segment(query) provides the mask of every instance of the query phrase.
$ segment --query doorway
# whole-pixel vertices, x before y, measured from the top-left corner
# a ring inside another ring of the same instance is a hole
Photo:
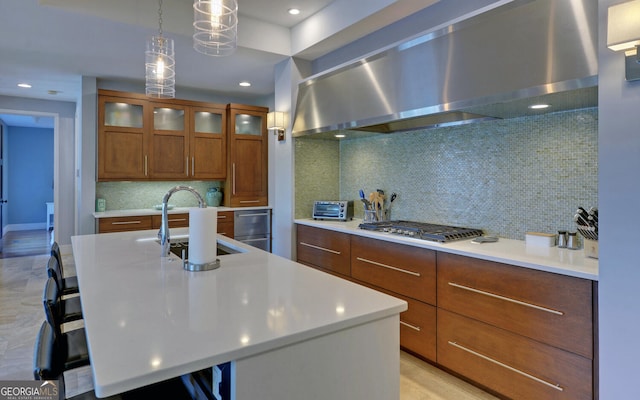
[[[30,255],[47,254],[53,241],[55,217],[53,213],[54,189],[54,117],[28,114],[0,114],[2,134],[0,138],[0,202],[0,258],[18,257]]]

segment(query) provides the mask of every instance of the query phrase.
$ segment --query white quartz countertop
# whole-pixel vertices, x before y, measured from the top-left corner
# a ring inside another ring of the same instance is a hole
[[[294,223],[327,229],[335,231],[420,247],[497,262],[570,276],[598,281],[598,260],[585,256],[582,249],[576,250],[554,247],[527,246],[524,241],[500,238],[498,242],[478,244],[472,243],[471,239],[456,241],[448,243],[440,243],[406,237],[395,234],[358,229],[361,220],[343,221],[322,221],[310,219],[297,219]]]
[[[239,359],[400,313],[408,308],[405,302],[395,298],[221,236],[217,240],[244,253],[218,256],[222,267],[212,271],[192,272],[184,270],[177,256],[161,259],[156,230],[72,236],[73,252],[76,266],[96,392],[102,397],[226,362]],[[172,238],[188,235],[188,228],[171,229]]]
[[[162,211],[151,207],[150,208],[138,209],[112,210],[101,212],[94,212],[93,215],[95,219],[114,217],[142,216],[147,215],[161,215]],[[226,207],[222,206],[216,208],[220,212],[228,211],[245,210],[271,209],[271,206],[240,207]],[[184,213],[188,213],[191,207],[175,207],[168,211],[168,214]]]

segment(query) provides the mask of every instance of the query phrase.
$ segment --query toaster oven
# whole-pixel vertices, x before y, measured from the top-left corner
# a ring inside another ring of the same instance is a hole
[[[354,205],[353,201],[314,201],[313,212],[313,219],[341,220],[345,221],[353,219],[353,212]]]

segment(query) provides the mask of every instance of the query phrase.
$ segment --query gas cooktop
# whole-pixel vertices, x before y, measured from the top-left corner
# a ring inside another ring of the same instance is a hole
[[[397,220],[395,221],[385,221],[361,223],[358,228],[367,230],[385,232],[426,240],[445,243],[457,240],[476,238],[483,235],[482,230],[478,229],[456,227],[436,224]]]

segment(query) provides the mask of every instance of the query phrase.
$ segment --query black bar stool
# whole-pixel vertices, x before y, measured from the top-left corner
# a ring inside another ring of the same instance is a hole
[[[62,359],[63,371],[87,365],[90,363],[86,338],[85,329],[81,328],[68,331],[62,333],[62,325],[65,321],[64,314],[64,303],[75,298],[61,301],[54,278],[48,278],[43,295],[43,301],[46,319],[52,328],[56,342],[62,355]]]
[[[60,324],[80,320],[83,318],[82,311],[81,300],[79,296],[63,298],[61,297],[60,290],[54,277],[49,277],[46,282],[43,294],[43,302],[46,310],[47,306],[51,307],[52,311],[60,322]],[[55,263],[55,260],[52,256],[51,260]]]
[[[73,276],[65,277],[64,271],[59,245],[55,241],[51,247],[50,255],[57,261],[57,265],[51,265],[52,269],[48,269],[49,276],[53,276],[58,283],[60,291],[62,295],[77,293],[79,292],[79,287],[77,277]]]
[[[55,331],[48,321],[44,321],[37,336],[34,348],[34,352],[33,371],[35,380],[58,380],[58,391],[61,399],[66,399],[64,376],[63,372],[65,371],[64,360],[64,353],[60,351],[60,347],[56,340]],[[193,399],[185,387],[180,378],[174,378],[169,380],[150,385],[114,396],[106,397],[107,400],[141,400],[165,398],[174,400]],[[72,397],[68,399],[72,400],[98,400],[93,390]]]

